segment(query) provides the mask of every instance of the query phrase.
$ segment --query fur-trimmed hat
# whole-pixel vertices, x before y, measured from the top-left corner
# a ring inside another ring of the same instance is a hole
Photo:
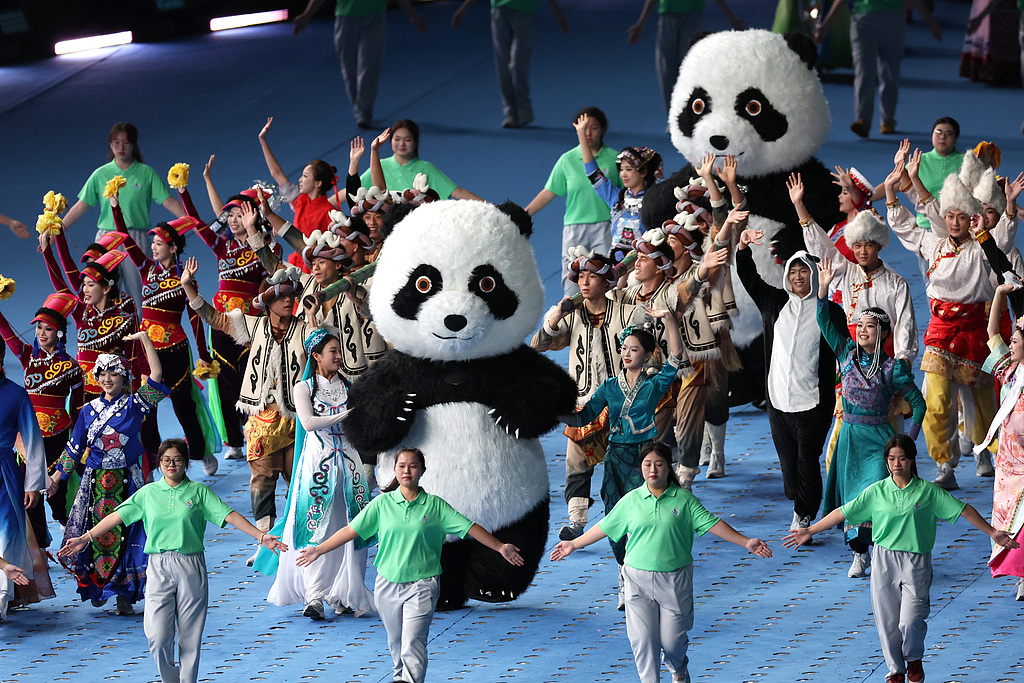
[[[1006,210],[1007,203],[1005,194],[997,179],[995,172],[991,169],[987,169],[981,176],[977,184],[975,185],[973,194],[976,199],[983,204],[987,205],[1001,213]]]
[[[884,248],[889,244],[889,231],[886,224],[874,211],[865,210],[857,213],[855,217],[845,225],[843,234],[847,244],[851,245],[861,242],[873,242]]]
[[[951,174],[945,178],[939,198],[941,215],[945,215],[949,211],[955,209],[969,215],[981,213],[982,209],[980,202],[976,199],[956,174]]]
[[[974,190],[986,168],[984,164],[980,161],[973,150],[969,150],[964,154],[958,175],[961,182],[970,190]]]
[[[869,201],[875,190],[874,186],[869,182],[865,176],[854,167],[850,167],[848,173],[852,183],[860,196],[861,203]]]

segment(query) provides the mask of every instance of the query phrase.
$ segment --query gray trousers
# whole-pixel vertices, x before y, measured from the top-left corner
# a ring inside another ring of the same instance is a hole
[[[930,610],[929,592],[932,581],[931,553],[916,553],[901,551],[892,551],[876,545],[872,561],[870,588],[874,616],[884,658],[891,674],[906,672],[906,661],[922,660],[924,650],[924,642],[927,629],[926,619]]]
[[[582,245],[598,253],[605,255],[609,253],[611,245],[611,222],[610,220],[601,222],[563,225],[561,252],[562,256],[561,271],[561,280],[564,296],[569,297],[579,292],[578,287],[568,279],[567,273],[570,262],[567,253],[569,248]]]
[[[895,125],[895,113],[897,105],[900,64],[904,51],[906,30],[903,10],[885,10],[852,14],[850,24],[851,49],[855,73],[854,83],[855,105],[855,117],[870,125],[873,114],[875,91],[878,87],[882,123]]]
[[[623,564],[626,628],[641,683],[660,683],[661,657],[663,652],[666,667],[673,676],[674,681],[690,681],[687,665],[688,632],[693,624],[693,565],[671,572],[656,572],[640,570]]]
[[[491,7],[491,29],[493,50],[505,117],[524,124],[532,121],[534,117],[529,91],[529,70],[535,24],[535,14],[517,11],[506,7],[495,8]]]
[[[207,615],[208,593],[208,580],[204,553],[184,554],[170,551],[149,556],[145,594],[144,630],[163,683],[193,683],[197,680],[202,637]],[[175,665],[174,644],[176,625],[179,664]]]
[[[349,98],[353,105],[353,116],[357,122],[372,122],[386,40],[386,14],[382,12],[359,17],[336,16],[335,20],[334,43],[341,71]]]
[[[406,583],[392,583],[378,574],[374,593],[377,611],[386,629],[389,649],[393,660],[394,679],[414,683],[423,683],[427,666],[427,643],[428,633],[439,594],[438,576]]]
[[[655,52],[656,69],[666,111],[670,108],[671,97],[678,75],[679,68],[693,37],[701,27],[702,11],[667,13],[659,14]]]

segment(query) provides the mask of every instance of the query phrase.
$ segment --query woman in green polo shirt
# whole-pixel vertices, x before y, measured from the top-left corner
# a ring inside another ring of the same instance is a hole
[[[683,489],[674,473],[670,447],[658,441],[648,441],[642,451],[641,471],[645,483],[625,495],[603,519],[576,540],[560,542],[551,553],[551,559],[557,561],[607,536],[614,541],[627,536],[624,569],[626,627],[641,683],[657,683],[660,679],[661,653],[674,681],[690,681],[687,665],[688,631],[693,625],[693,559],[691,553],[694,535],[709,533],[742,547],[764,559],[773,555],[764,540],[746,537],[706,510],[692,493]]]
[[[922,659],[927,626],[925,621],[930,609],[929,591],[932,580],[931,552],[935,541],[937,520],[944,519],[952,523],[962,517],[1004,548],[1020,547],[1005,531],[996,530],[971,506],[957,499],[940,487],[917,476],[915,441],[903,434],[896,434],[887,443],[883,454],[891,476],[868,487],[853,500],[834,510],[809,528],[792,530],[783,540],[786,548],[795,548],[808,542],[813,536],[848,520],[852,524],[872,523],[872,535],[875,546],[870,584],[873,613],[888,671],[887,683],[924,682]]]
[[[163,479],[141,488],[85,534],[67,541],[58,554],[62,557],[73,557],[108,531],[120,524],[128,525],[141,520],[146,533],[145,553],[149,556],[146,587],[144,628],[163,683],[193,682],[197,680],[202,635],[207,615],[208,583],[203,541],[207,522],[223,527],[228,523],[260,541],[266,547],[273,550],[288,550],[277,538],[259,530],[243,516],[229,507],[206,486],[188,479],[186,473],[189,462],[187,445],[183,439],[169,439],[160,444],[158,453]],[[174,647],[176,622],[178,637],[178,664],[175,664]]]
[[[426,468],[423,453],[417,448],[404,448],[398,452],[394,468],[395,479],[345,527],[318,545],[302,548],[296,561],[299,566],[307,566],[323,554],[336,549],[358,537],[367,540],[377,537],[379,545],[375,563],[378,573],[375,585],[376,608],[386,629],[396,680],[423,683],[427,666],[427,640],[429,627],[438,598],[441,551],[446,535],[469,536],[499,553],[511,564],[521,566],[525,563],[516,546],[504,543],[462,515],[441,498],[427,493],[418,484]]]

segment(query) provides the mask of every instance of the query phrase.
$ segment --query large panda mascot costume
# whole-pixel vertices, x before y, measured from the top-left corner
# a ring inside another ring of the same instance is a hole
[[[801,173],[806,190],[804,200],[811,215],[826,229],[843,218],[837,202],[839,190],[825,166],[814,156],[825,140],[830,128],[829,110],[815,67],[816,49],[810,39],[801,34],[780,35],[762,29],[708,34],[696,37],[682,63],[672,96],[668,124],[673,144],[689,164],[645,194],[641,217],[646,228],[657,227],[675,215],[674,187],[685,187],[695,175],[694,167],[707,152],[721,158],[731,154],[737,159],[738,183],[745,188],[750,214],[749,227],[765,231],[763,247],[752,246],[759,273],[770,284],[781,287],[783,262],[804,245],[798,219],[789,199],[786,181],[790,173]],[[763,388],[762,322],[758,311],[733,271],[738,314],[733,320],[732,340],[740,350],[746,382],[729,381],[734,405],[759,397],[744,394],[737,400],[737,385]]]
[[[427,465],[420,484],[503,541],[518,546],[526,564],[517,568],[474,540],[449,539],[443,551],[438,610],[460,608],[468,598],[491,602],[515,600],[531,583],[548,540],[549,486],[546,461],[538,438],[556,426],[558,417],[575,411],[577,389],[571,377],[561,368],[522,342],[537,326],[543,307],[543,290],[529,239],[533,222],[523,209],[511,203],[496,206],[482,202],[452,200],[425,204],[400,220],[387,238],[376,264],[369,305],[377,330],[394,347],[354,382],[349,397],[350,412],[343,425],[355,449],[377,463],[382,483],[390,481],[397,449],[410,446],[422,449]]]

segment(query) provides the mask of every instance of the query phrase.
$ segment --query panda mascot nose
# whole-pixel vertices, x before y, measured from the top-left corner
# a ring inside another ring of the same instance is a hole
[[[711,136],[709,140],[712,146],[721,151],[726,149],[729,145],[729,140],[726,136],[716,135],[715,136]]]
[[[450,331],[457,332],[466,327],[468,321],[464,316],[451,314],[453,315],[447,315],[444,319],[444,324]]]

